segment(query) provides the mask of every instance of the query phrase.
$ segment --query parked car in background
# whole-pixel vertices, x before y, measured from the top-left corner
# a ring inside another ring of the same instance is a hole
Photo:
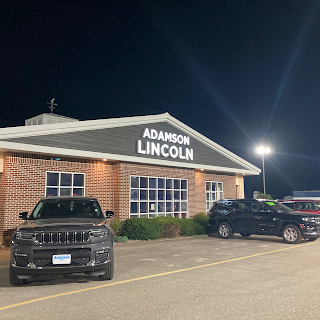
[[[250,200],[244,199],[227,199],[217,201],[213,206],[209,212],[209,218],[208,223],[211,230],[218,233],[221,238],[226,239],[231,238],[234,233],[240,233],[243,237],[247,237],[252,234],[261,235],[273,235],[282,237],[285,242],[291,244],[295,244],[300,242],[302,238],[310,241],[315,240],[320,237],[320,216],[314,213],[298,212],[294,211],[283,204],[276,201],[270,200],[254,199]]]
[[[318,200],[279,200],[278,202],[282,203],[290,208],[295,211],[304,212],[315,213],[320,214],[320,201]]]
[[[23,212],[18,215],[24,221],[21,226],[12,236],[9,278],[11,285],[24,285],[27,280],[39,275],[52,274],[86,273],[92,276],[97,276],[101,280],[112,280],[114,271],[113,246],[114,235],[112,229],[106,224],[106,218],[113,216],[113,211],[107,211],[103,213],[97,199],[91,197],[70,196],[66,197],[48,197],[41,199],[30,214]]]

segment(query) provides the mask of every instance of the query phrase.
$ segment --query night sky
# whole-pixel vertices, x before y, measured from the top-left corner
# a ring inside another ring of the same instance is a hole
[[[58,105],[54,113],[84,120],[156,114],[167,112],[217,143],[257,166],[262,167],[261,157],[254,153],[254,148],[262,143],[271,147],[273,151],[266,159],[266,191],[275,198],[292,195],[292,191],[320,189],[320,46],[320,1],[298,0],[228,0],[98,1],[60,1],[32,0],[26,1],[0,0],[0,127],[22,126],[25,119],[50,111],[47,104],[54,96]],[[254,190],[263,191],[262,176],[245,178],[246,197],[251,197]]]

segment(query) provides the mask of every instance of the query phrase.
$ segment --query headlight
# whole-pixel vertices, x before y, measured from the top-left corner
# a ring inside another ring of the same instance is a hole
[[[35,233],[31,232],[23,231],[17,231],[16,235],[16,239],[21,240],[34,240],[35,238]]]
[[[316,220],[316,218],[314,217],[303,217],[302,220],[308,222],[315,222]]]
[[[90,236],[93,237],[105,237],[109,235],[109,229],[105,228],[107,229],[98,230],[94,230],[90,232]]]

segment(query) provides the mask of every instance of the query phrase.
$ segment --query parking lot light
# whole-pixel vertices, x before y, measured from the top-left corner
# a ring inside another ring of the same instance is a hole
[[[263,182],[264,194],[266,194],[266,189],[265,176],[264,159],[264,155],[267,154],[271,153],[271,149],[268,147],[260,146],[255,149],[257,153],[261,155],[262,156],[263,174]]]

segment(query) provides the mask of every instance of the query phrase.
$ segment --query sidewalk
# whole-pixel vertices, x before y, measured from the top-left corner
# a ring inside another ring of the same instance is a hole
[[[0,249],[0,262],[3,261],[9,261],[10,259],[10,248],[8,247],[9,248]]]

